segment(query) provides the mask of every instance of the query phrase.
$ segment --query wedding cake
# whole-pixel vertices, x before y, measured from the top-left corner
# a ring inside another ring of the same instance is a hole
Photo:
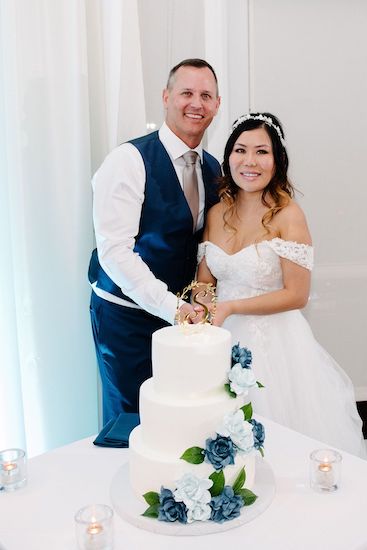
[[[153,376],[142,384],[140,391],[140,416],[141,424],[132,431],[129,441],[129,465],[131,486],[136,496],[150,504],[145,515],[167,521],[179,520],[183,523],[199,520],[212,520],[221,522],[239,515],[241,506],[253,503],[256,497],[250,490],[253,486],[255,477],[255,450],[262,452],[264,433],[262,425],[253,419],[251,404],[245,402],[249,387],[260,385],[255,379],[251,367],[251,351],[238,345],[231,348],[231,335],[227,330],[207,324],[166,327],[155,332],[152,339],[152,362]],[[230,517],[223,517],[223,499],[232,502]]]

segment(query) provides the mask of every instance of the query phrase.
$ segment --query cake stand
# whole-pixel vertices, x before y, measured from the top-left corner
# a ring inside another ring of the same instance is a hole
[[[255,486],[251,489],[258,497],[254,504],[242,508],[240,517],[219,524],[213,521],[197,521],[190,524],[182,524],[178,522],[166,522],[142,516],[148,505],[143,501],[136,498],[132,491],[129,480],[129,468],[127,462],[119,469],[112,480],[110,492],[113,505],[116,512],[121,518],[139,528],[159,534],[183,536],[202,535],[225,531],[242,525],[251,521],[266,510],[273,500],[275,493],[275,481],[271,466],[263,459],[257,456],[256,464]]]

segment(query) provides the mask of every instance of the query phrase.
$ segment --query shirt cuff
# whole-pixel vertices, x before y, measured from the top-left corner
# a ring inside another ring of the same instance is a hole
[[[176,313],[177,311],[178,299],[173,293],[169,292],[163,301],[160,308],[160,316],[165,320],[173,326],[175,322]],[[181,299],[180,302],[181,305]]]

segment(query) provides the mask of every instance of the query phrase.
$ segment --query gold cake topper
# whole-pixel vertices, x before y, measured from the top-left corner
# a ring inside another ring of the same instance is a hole
[[[177,306],[176,310],[175,323],[181,325],[189,324],[190,320],[193,320],[192,313],[187,313],[182,320],[180,314],[180,301],[182,300],[187,301],[189,293],[195,290],[198,290],[193,295],[192,301],[203,308],[204,312],[201,320],[196,324],[212,323],[215,315],[216,307],[216,287],[211,283],[204,283],[193,280],[187,287],[185,287],[181,294],[177,292]],[[197,317],[200,312],[195,312]],[[205,300],[204,302],[199,300]],[[209,309],[208,305],[211,306]]]

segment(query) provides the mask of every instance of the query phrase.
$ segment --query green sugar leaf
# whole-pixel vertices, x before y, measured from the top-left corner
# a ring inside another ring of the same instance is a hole
[[[244,414],[244,417],[245,421],[251,420],[253,412],[252,405],[251,403],[247,403],[242,407],[241,408]]]
[[[224,387],[226,391],[230,397],[235,398],[237,397],[236,393],[231,390],[230,388],[230,384],[226,383],[224,386]]]
[[[150,505],[154,505],[158,503],[159,505],[159,494],[156,492],[151,491],[144,494],[143,497],[149,506]]]
[[[217,496],[221,494],[224,488],[225,484],[225,479],[224,475],[223,470],[218,471],[220,472],[214,472],[208,477],[213,481],[213,485],[209,490],[212,497],[213,497]]]
[[[242,487],[243,487],[246,480],[246,475],[244,466],[240,471],[237,477],[234,482],[232,487],[235,494],[240,494]]]
[[[158,518],[159,512],[159,503],[152,505],[141,515],[143,516],[153,518]]]
[[[188,449],[187,449],[180,458],[192,464],[201,464],[204,460],[204,449],[203,449],[199,447],[192,447]]]
[[[242,498],[244,502],[244,506],[248,506],[254,503],[258,497],[253,492],[248,489],[241,489],[240,493],[239,493]]]

